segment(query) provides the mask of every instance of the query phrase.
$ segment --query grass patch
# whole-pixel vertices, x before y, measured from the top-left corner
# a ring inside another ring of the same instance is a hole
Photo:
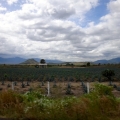
[[[96,84],[93,91],[80,97],[71,96],[67,97],[60,98],[58,97],[53,98],[45,96],[40,93],[40,91],[31,91],[24,94],[17,93],[13,91],[1,91],[0,94],[0,116],[2,116],[18,120],[20,119],[27,120],[113,120],[111,119],[118,120],[120,117],[120,100],[119,98],[115,98],[111,91],[112,91],[112,88],[104,85],[98,84]]]

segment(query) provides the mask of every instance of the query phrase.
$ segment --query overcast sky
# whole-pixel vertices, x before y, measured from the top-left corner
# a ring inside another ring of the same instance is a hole
[[[56,59],[66,61],[94,61],[100,59],[109,59],[113,58],[120,57],[120,0],[0,0],[0,57],[14,57],[33,58]]]

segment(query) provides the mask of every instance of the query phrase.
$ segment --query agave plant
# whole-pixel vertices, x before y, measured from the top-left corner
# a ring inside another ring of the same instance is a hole
[[[108,78],[109,82],[110,80],[110,85],[112,85],[112,76],[116,75],[115,74],[114,70],[107,69],[103,71],[102,74],[104,77]]]
[[[71,84],[69,82],[67,85],[66,94],[68,95],[72,95],[73,94],[71,88]]]

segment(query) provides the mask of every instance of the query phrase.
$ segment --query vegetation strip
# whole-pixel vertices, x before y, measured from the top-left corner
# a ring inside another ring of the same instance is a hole
[[[55,120],[104,120],[112,120],[110,119],[118,120],[119,117],[120,119],[120,100],[119,98],[115,98],[111,91],[112,91],[112,87],[103,85],[101,84],[95,84],[94,90],[89,93],[84,95],[80,97],[70,96],[72,97],[56,98],[51,98],[43,95],[38,91],[26,92],[28,93],[23,94],[17,93],[13,91],[4,91],[0,92],[0,115],[5,117],[8,118],[19,120],[19,119],[28,120]]]

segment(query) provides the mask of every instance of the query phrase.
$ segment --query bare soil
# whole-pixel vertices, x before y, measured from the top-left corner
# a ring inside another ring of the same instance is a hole
[[[41,82],[35,81],[29,83],[29,86],[27,86],[27,81],[22,82],[24,83],[25,87],[23,88],[22,89],[22,84],[21,82],[17,82],[17,84],[18,85],[14,86],[14,91],[21,93],[24,93],[31,90],[38,90],[43,94],[47,95],[48,83],[49,82],[45,82],[43,85]],[[56,82],[56,85],[54,82],[50,82],[50,96],[55,97],[61,97],[66,96],[67,86],[68,86],[68,82]],[[70,95],[79,96],[80,96],[84,94],[82,86],[80,82],[71,82],[69,83],[71,87],[71,92],[72,94]],[[3,86],[0,82],[0,88],[1,92],[3,90],[12,90],[12,83],[9,81],[5,81],[4,85]],[[113,93],[116,97],[120,97],[120,91],[119,91],[114,88],[112,92],[113,92]],[[89,82],[90,87],[90,91],[94,86],[95,82]],[[117,84],[115,85],[120,86],[120,83],[119,82],[115,82],[112,84]],[[107,82],[102,82],[101,84],[109,85],[109,83]],[[87,84],[86,82],[85,84]],[[9,83],[9,87],[8,85]]]

